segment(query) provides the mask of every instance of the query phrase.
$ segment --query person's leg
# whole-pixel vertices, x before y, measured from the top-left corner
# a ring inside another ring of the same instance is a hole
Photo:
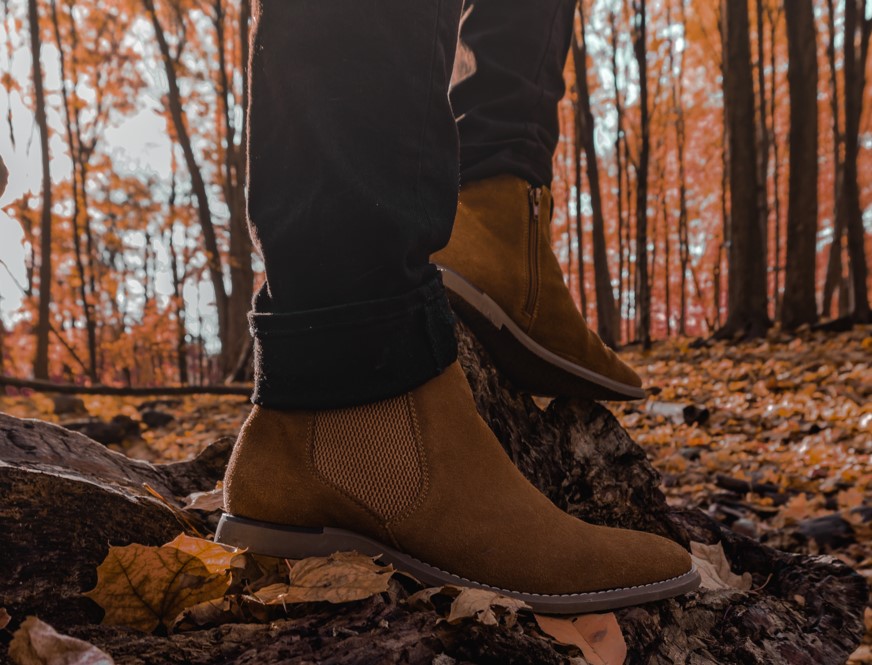
[[[587,326],[565,284],[560,266],[552,251],[550,235],[552,159],[559,137],[557,106],[564,93],[563,71],[571,39],[576,2],[572,0],[471,0],[461,28],[461,41],[473,58],[472,73],[456,83],[450,94],[460,133],[461,175],[460,203],[450,244],[432,258],[443,268],[444,279],[458,311],[474,329],[504,373],[520,388],[538,394],[575,396],[598,399],[635,399],[644,396],[640,378]]]
[[[461,43],[471,51],[475,63],[472,74],[456,82],[451,91],[451,100],[460,135],[461,183],[504,174],[516,175],[534,186],[549,186],[552,178],[552,157],[559,138],[557,105],[564,93],[563,72],[573,27],[575,0],[468,0],[460,33]]]
[[[360,0],[338,4],[321,0],[261,0],[255,8],[250,79],[248,212],[254,238],[265,263],[266,283],[256,297],[251,321],[256,347],[255,403],[276,408],[328,408],[369,402],[405,392],[438,374],[456,358],[453,321],[430,254],[447,243],[455,214],[458,180],[457,135],[446,93],[452,68],[461,0]]]
[[[460,0],[263,0],[253,34],[249,210],[267,266],[268,287],[260,294],[252,324],[260,348],[257,402],[239,435],[224,478],[225,508],[215,540],[263,554],[295,559],[349,550],[378,556],[430,583],[487,586],[522,599],[538,611],[573,612],[621,606],[674,595],[695,587],[699,578],[682,547],[658,536],[590,525],[564,514],[524,479],[480,417],[463,371],[455,359],[450,315],[428,262],[428,252],[446,242],[455,203],[457,172],[449,159],[456,146],[447,97]]]

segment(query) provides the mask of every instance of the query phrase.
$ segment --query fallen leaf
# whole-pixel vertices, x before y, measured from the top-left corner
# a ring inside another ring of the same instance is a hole
[[[560,618],[548,616],[534,615],[539,627],[547,634],[562,644],[576,646],[581,649],[584,657],[590,665],[623,665],[627,654],[627,646],[614,613],[606,614],[591,614],[570,618]]]
[[[437,607],[433,601],[433,597],[439,595],[447,596],[453,600],[462,592],[462,587],[450,585],[446,585],[441,587],[432,587],[423,589],[413,594],[407,599],[407,603],[414,609],[423,610],[433,610]]]
[[[292,565],[290,575],[290,584],[273,584],[265,587],[254,593],[255,597],[268,605],[283,605],[288,603],[325,601],[333,603],[349,602],[364,599],[388,590],[388,582],[394,571],[393,567],[376,564],[373,558],[353,552],[338,552],[327,557],[313,557],[300,560]]]
[[[0,608],[0,630],[5,629],[11,621],[11,617],[8,612],[5,608]]]
[[[199,558],[210,573],[225,573],[232,567],[243,567],[242,555],[245,551],[222,545],[213,541],[181,534],[164,546],[173,547]]]
[[[864,492],[856,487],[852,487],[846,490],[839,491],[837,495],[837,504],[841,510],[850,510],[862,506],[865,498]]]
[[[9,647],[9,656],[15,665],[114,665],[113,659],[107,654],[88,642],[59,633],[36,617],[31,616],[26,618],[14,635]]]
[[[712,545],[696,542],[691,542],[692,559],[701,575],[701,587],[710,590],[722,590],[733,589],[745,591],[750,590],[752,586],[752,576],[746,572],[740,575],[733,573],[729,562],[726,557],[722,543]]]
[[[447,621],[452,624],[457,623],[465,619],[470,618],[484,625],[499,625],[501,617],[509,627],[514,624],[518,610],[531,608],[522,601],[504,596],[496,592],[477,588],[463,588],[459,595],[455,598],[451,606]]]
[[[220,488],[206,492],[195,492],[189,495],[186,499],[185,509],[198,510],[206,512],[212,512],[224,509],[224,495],[223,488]]]
[[[176,632],[213,627],[229,623],[265,623],[270,620],[270,608],[254,597],[240,594],[234,594],[206,601],[185,609],[181,612],[173,623],[172,630]]]
[[[186,608],[207,600],[221,597],[227,589],[230,579],[228,575],[210,572],[205,563],[196,556],[172,546],[152,547],[136,544],[122,547],[111,547],[106,558],[97,569],[98,579],[95,588],[84,594],[99,604],[105,611],[104,624],[123,625],[150,633],[161,625],[169,627],[177,615]]]

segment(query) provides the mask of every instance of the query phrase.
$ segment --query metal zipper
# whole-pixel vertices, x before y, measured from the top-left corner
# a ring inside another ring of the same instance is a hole
[[[529,187],[528,193],[530,208],[530,222],[528,246],[529,254],[528,260],[529,274],[528,293],[524,311],[532,318],[534,311],[538,292],[539,270],[538,260],[539,228],[541,188]]]

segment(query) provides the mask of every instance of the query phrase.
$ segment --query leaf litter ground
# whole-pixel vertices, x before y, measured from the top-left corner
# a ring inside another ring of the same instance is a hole
[[[872,384],[872,328],[866,327],[840,334],[804,332],[792,337],[774,330],[765,340],[740,344],[721,342],[696,344],[686,338],[658,343],[647,353],[631,347],[622,354],[641,373],[650,393],[645,401],[610,405],[630,434],[646,450],[663,477],[663,488],[671,505],[700,507],[734,529],[780,548],[795,551],[833,554],[853,566],[872,583]],[[133,457],[154,462],[187,459],[220,436],[235,436],[251,406],[239,397],[189,396],[147,406],[173,417],[171,422],[148,427],[143,421],[143,398],[82,396],[84,410],[58,415],[55,402],[47,395],[0,396],[0,409],[20,417],[31,417],[63,424],[86,417],[108,422],[120,414],[139,423],[139,431],[108,447]],[[867,637],[850,662],[872,664],[872,611],[867,610]]]

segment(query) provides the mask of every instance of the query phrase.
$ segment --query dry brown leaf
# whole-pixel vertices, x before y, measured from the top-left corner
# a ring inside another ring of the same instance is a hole
[[[160,624],[169,627],[177,615],[186,608],[207,600],[221,597],[228,588],[230,576],[210,572],[205,563],[194,555],[171,546],[153,547],[134,544],[123,547],[111,547],[104,562],[97,568],[98,580],[94,589],[84,594],[105,609],[104,624],[122,625],[152,633]]]
[[[9,647],[9,655],[14,665],[114,665],[113,659],[107,654],[88,642],[58,633],[49,625],[35,617],[31,616],[26,618],[14,635]]]
[[[179,614],[172,627],[173,633],[188,630],[194,630],[231,623],[264,623],[270,620],[270,609],[254,597],[240,594],[235,594],[203,602],[188,608]]]
[[[223,487],[206,492],[195,492],[190,494],[186,499],[185,509],[198,510],[206,512],[212,512],[224,509],[224,494]]]
[[[711,590],[737,590],[746,591],[752,588],[752,576],[746,572],[740,575],[733,573],[729,562],[723,549],[722,543],[711,545],[695,542],[691,542],[692,559],[700,573],[702,579],[700,587]]]
[[[504,596],[496,592],[477,588],[463,588],[459,595],[454,599],[447,619],[448,623],[457,623],[469,617],[484,625],[496,625],[500,623],[502,617],[507,625],[513,625],[516,619],[517,612],[522,609],[530,609],[528,605],[522,601]]]
[[[544,632],[560,643],[579,647],[590,665],[621,665],[626,659],[627,647],[614,613],[606,614],[591,614],[570,618],[560,618],[548,616],[534,615],[539,626]]]
[[[192,555],[201,560],[210,573],[226,573],[231,567],[243,567],[242,555],[246,551],[219,544],[209,540],[181,534],[163,547],[173,547]]]
[[[11,617],[8,612],[5,608],[0,608],[0,630],[5,629],[11,621]]]
[[[283,605],[288,603],[325,601],[333,603],[339,603],[360,600],[387,591],[389,580],[394,571],[393,567],[377,565],[373,558],[353,552],[338,552],[327,557],[313,557],[301,560],[292,565],[290,576],[291,584],[274,584],[264,587],[253,595],[268,605]]]
[[[856,487],[852,487],[846,490],[839,491],[837,495],[837,504],[841,510],[851,510],[859,507],[863,505],[865,498],[865,493]]]
[[[421,610],[435,610],[435,605],[433,601],[433,597],[439,595],[443,595],[453,599],[457,597],[464,588],[451,585],[446,585],[441,587],[432,587],[423,589],[409,596],[407,602],[411,608]]]

